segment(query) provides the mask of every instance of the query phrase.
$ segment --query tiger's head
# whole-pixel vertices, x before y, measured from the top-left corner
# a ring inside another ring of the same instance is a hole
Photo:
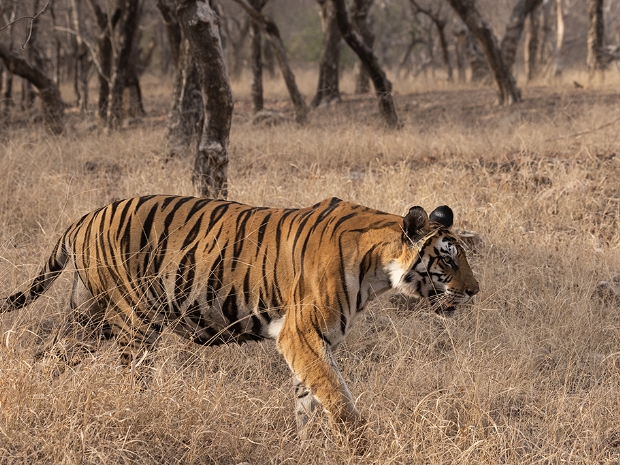
[[[410,209],[403,222],[403,244],[401,256],[388,265],[390,280],[393,288],[408,296],[430,298],[432,302],[438,304],[438,311],[450,315],[454,310],[456,305],[468,302],[470,298],[479,292],[479,285],[473,274],[466,257],[465,251],[459,239],[449,230],[453,223],[453,211],[447,206],[439,206],[429,216],[422,207],[417,206]]]

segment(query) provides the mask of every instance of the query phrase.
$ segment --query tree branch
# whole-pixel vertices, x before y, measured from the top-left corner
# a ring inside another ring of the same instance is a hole
[[[37,13],[33,16],[23,16],[14,20],[9,22],[9,23],[2,27],[0,27],[0,31],[5,29],[14,24],[20,21],[25,19],[30,21],[28,32],[26,39],[20,48],[23,50],[30,39],[32,33],[34,21],[42,14],[43,14],[49,5],[51,0],[47,0],[47,1],[43,8]]]

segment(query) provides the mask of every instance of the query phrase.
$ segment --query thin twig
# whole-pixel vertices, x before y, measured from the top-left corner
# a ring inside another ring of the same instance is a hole
[[[32,34],[33,24],[36,19],[42,14],[43,14],[49,5],[51,0],[47,0],[47,1],[43,8],[37,13],[33,16],[24,16],[16,19],[10,22],[4,26],[0,27],[0,31],[5,29],[21,20],[25,19],[30,20],[30,22],[26,39],[20,48],[23,50],[30,39]]]
[[[559,137],[555,138],[546,139],[545,141],[558,140],[569,138],[579,137],[586,134],[593,133],[604,128],[612,125],[618,121],[620,121],[620,115],[618,117],[593,129],[587,130],[572,134],[566,134]]]
[[[99,62],[97,59],[97,53],[95,47],[87,40],[83,37],[80,37],[83,42],[90,53],[93,62],[100,76],[104,78],[111,85],[111,79],[105,75]],[[68,33],[73,35],[78,36],[78,33],[72,29],[60,26],[55,26],[55,30]]]
[[[23,19],[30,19],[31,23],[30,29],[32,29],[32,22],[44,13],[47,8],[49,5],[51,0],[47,0],[47,2],[41,11],[39,11],[36,15],[32,16],[23,16],[19,18],[15,19],[8,24],[4,25],[5,26],[0,27],[0,31],[14,24],[18,21],[20,21]],[[27,36],[30,37],[30,34]]]
[[[9,23],[2,27],[0,27],[0,30],[3,30],[23,19],[29,19],[33,21],[39,17],[47,8],[48,7],[51,0],[48,0],[47,2],[40,12],[33,16],[24,16],[11,21]]]

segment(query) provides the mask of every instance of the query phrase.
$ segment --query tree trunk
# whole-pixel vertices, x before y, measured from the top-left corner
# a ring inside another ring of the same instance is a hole
[[[125,86],[128,92],[128,116],[133,117],[142,117],[146,115],[143,104],[139,78],[140,76],[148,66],[151,60],[155,41],[151,41],[146,52],[140,47],[142,36],[142,31],[138,29],[134,36],[131,52],[131,57],[128,63],[125,76],[126,81]]]
[[[262,45],[261,26],[252,20],[250,25],[251,43],[251,60],[252,80],[251,91],[253,106],[253,113],[257,113],[264,109],[263,80]],[[260,12],[264,5],[263,0],[251,0],[251,4],[256,10]]]
[[[250,25],[252,22],[247,18],[243,18],[243,22],[235,21],[238,33],[234,37],[230,27],[227,27],[227,36],[230,47],[229,49],[231,54],[230,61],[232,65],[230,73],[230,78],[235,81],[239,80],[242,74],[244,58],[243,51],[245,43],[250,31]],[[224,24],[229,25],[231,21],[228,21]]]
[[[453,70],[449,55],[447,39],[446,38],[445,31],[446,21],[434,21],[439,37],[442,56],[447,73],[447,82],[453,82]]]
[[[127,80],[127,70],[129,66],[129,62],[132,55],[132,48],[134,41],[134,35],[136,31],[138,22],[138,0],[120,0],[122,3],[120,22],[118,30],[118,43],[116,52],[114,59],[109,99],[108,118],[107,124],[110,129],[117,129],[122,125],[123,115],[123,93]]]
[[[13,73],[8,68],[3,74],[3,96],[2,115],[4,119],[8,118],[10,110],[14,103],[13,100],[12,87],[13,89]]]
[[[220,39],[219,19],[206,1],[198,0],[176,0],[178,18],[183,32],[189,43],[189,50],[195,62],[201,86],[204,105],[203,110],[205,116],[201,140],[198,145],[193,175],[193,183],[200,196],[227,198],[228,147],[233,108],[233,100],[223,52]]]
[[[563,0],[557,0],[556,5],[557,26],[556,29],[556,43],[555,47],[554,56],[553,75],[557,77],[561,75],[563,71],[563,45],[565,28],[564,25],[564,17]]]
[[[453,33],[455,40],[455,59],[457,71],[457,81],[462,83],[466,82],[466,63],[467,49],[468,45],[466,36],[467,32],[465,27],[461,27],[455,26],[453,29]]]
[[[178,66],[180,53],[181,43],[183,39],[181,29],[176,14],[175,9],[174,0],[157,0],[156,3],[162,17],[166,29],[170,50],[175,67]]]
[[[513,67],[516,53],[517,46],[523,30],[526,17],[539,6],[543,0],[519,0],[514,7],[504,36],[501,42],[501,51],[504,63],[509,69]]]
[[[64,107],[58,87],[51,78],[50,78],[40,69],[32,67],[26,60],[10,51],[7,47],[0,43],[0,55],[9,71],[25,79],[39,90],[39,96],[41,100],[43,117],[44,124],[51,133],[56,134],[61,134],[64,129]]]
[[[128,116],[133,117],[142,117],[146,115],[142,100],[142,96],[137,69],[132,65],[127,71],[126,78],[126,87],[128,90],[129,98],[128,107]]]
[[[541,35],[537,61],[539,65],[540,74],[546,73],[552,61],[554,45],[552,36],[553,32],[552,21],[553,23],[552,10],[555,3],[551,0],[543,1],[541,16],[542,16]]]
[[[474,37],[476,38],[482,47],[490,69],[496,84],[498,93],[497,104],[502,105],[509,105],[521,100],[520,92],[516,85],[512,74],[509,67],[505,65],[497,40],[490,27],[483,19],[476,8],[472,0],[448,0],[450,4],[469,29]]]
[[[365,45],[372,50],[374,45],[375,38],[368,20],[370,9],[374,0],[354,0],[351,6],[351,17],[354,27],[362,37]],[[362,94],[370,92],[370,73],[360,60],[359,70],[356,76],[355,85],[355,94]]]
[[[587,41],[587,65],[589,73],[589,80],[592,81],[598,75],[602,79],[606,64],[604,58],[604,29],[603,0],[588,0],[588,7],[589,23]]]
[[[86,112],[88,104],[88,75],[90,70],[91,64],[90,58],[87,47],[83,40],[82,24],[83,22],[80,10],[80,2],[77,0],[72,0],[71,5],[71,17],[74,31],[76,33],[74,38],[76,47],[74,85],[77,98],[77,106],[81,112]]]
[[[344,39],[357,55],[364,64],[369,72],[378,98],[380,112],[386,125],[390,127],[396,128],[401,126],[399,122],[392,96],[392,87],[391,83],[387,78],[375,54],[364,44],[361,36],[353,29],[344,0],[332,0],[334,4],[338,20],[340,31]]]
[[[273,49],[269,41],[263,41],[263,66],[264,70],[266,70],[269,77],[272,80],[276,78],[276,73],[274,56]]]
[[[60,81],[60,66],[61,44],[57,30],[57,23],[55,11],[53,3],[51,3],[49,9],[51,18],[53,33],[53,57],[51,58],[53,69],[53,78],[54,82],[58,85]]]
[[[539,44],[538,33],[540,26],[540,7],[531,12],[528,18],[526,31],[524,51],[525,70],[526,76],[528,82],[532,81],[538,74],[538,62],[537,64]]]
[[[461,23],[454,31],[459,46],[463,51],[471,69],[471,83],[482,83],[491,82],[490,71],[485,56],[478,46],[467,26]]]
[[[103,12],[95,0],[89,0],[89,4],[94,16],[99,30],[97,40],[97,54],[99,91],[98,99],[97,114],[98,118],[102,121],[106,121],[108,113],[108,101],[110,90],[110,84],[112,65],[112,48],[110,27],[114,28],[120,18],[121,10],[117,8],[113,13],[112,18],[108,22],[108,15]]]
[[[443,61],[447,71],[447,82],[453,82],[453,71],[449,56],[447,39],[445,33],[446,20],[440,16],[441,7],[435,12],[428,8],[424,8],[419,5],[416,0],[410,0],[411,3],[416,12],[426,15],[429,18],[436,29],[438,34]],[[432,54],[432,45],[429,50]]]
[[[256,113],[264,109],[263,81],[262,50],[262,39],[260,26],[254,22],[251,23],[251,64],[252,78],[251,91],[253,106],[253,113]]]
[[[169,156],[181,156],[192,143],[200,131],[204,123],[203,100],[197,70],[190,52],[188,40],[184,39],[180,47],[170,109],[168,113],[166,133],[166,138],[169,148]]]
[[[39,27],[39,18],[37,14],[39,10],[39,0],[35,0],[33,7],[33,16],[37,18],[31,21],[29,35],[26,50],[26,55],[32,67],[45,73],[45,61],[38,43]],[[25,109],[31,109],[34,105],[36,95],[33,87],[29,80],[24,80],[22,83],[22,104]]]
[[[260,24],[266,34],[267,38],[271,44],[282,73],[295,109],[295,120],[300,124],[304,124],[307,120],[307,107],[295,81],[295,77],[290,67],[283,42],[282,42],[279,31],[275,23],[256,10],[244,0],[233,0],[238,4],[249,14],[252,20]]]
[[[319,64],[319,76],[316,94],[312,101],[311,106],[316,107],[322,104],[325,105],[340,101],[339,82],[339,64],[341,37],[333,4],[330,0],[318,0],[323,32],[323,42]]]
[[[175,74],[170,107],[166,121],[166,139],[168,146],[168,156],[172,157],[185,155],[195,142],[204,122],[202,95],[197,70],[189,50],[189,42],[183,36],[176,13],[176,7],[173,0],[157,0],[157,5],[165,22],[168,40],[171,44],[172,59],[175,66]]]

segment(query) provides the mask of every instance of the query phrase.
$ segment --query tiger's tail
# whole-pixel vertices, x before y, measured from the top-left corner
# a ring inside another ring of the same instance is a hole
[[[69,255],[65,244],[66,232],[57,243],[47,262],[41,271],[33,280],[28,288],[24,291],[18,292],[6,298],[0,300],[0,313],[10,312],[25,307],[34,301],[40,296],[47,291],[47,290],[64,269],[69,259]]]

